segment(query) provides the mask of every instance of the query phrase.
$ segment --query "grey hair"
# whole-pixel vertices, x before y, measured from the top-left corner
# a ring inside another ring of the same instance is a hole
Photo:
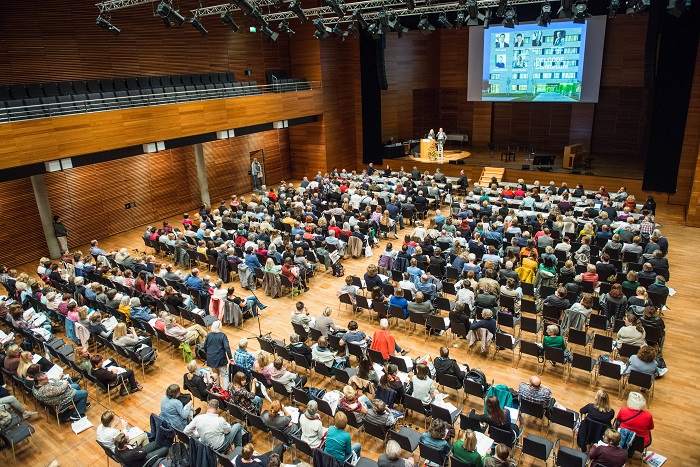
[[[244,350],[247,348],[248,344],[248,340],[247,338],[243,338],[239,340],[238,345],[239,349]]]
[[[318,409],[318,405],[317,401],[313,400],[311,400],[307,405],[307,412],[310,416],[314,416],[316,413]]]
[[[401,452],[401,448],[398,442],[394,440],[389,440],[386,444],[386,456],[391,460],[395,460],[399,458]]]
[[[493,311],[490,309],[484,309],[482,312],[482,317],[487,319],[492,317],[493,315]]]
[[[627,405],[630,409],[637,410],[644,410],[646,407],[646,399],[641,393],[632,391],[629,395],[627,401]]]
[[[134,307],[139,306],[141,306],[141,302],[139,298],[137,297],[132,297],[130,301],[130,306]]]
[[[83,285],[84,283],[84,278],[80,276],[76,277],[75,276],[74,283],[76,285]]]
[[[389,324],[387,319],[386,318],[382,318],[380,321],[380,328],[383,329],[388,329]]]
[[[290,343],[297,343],[300,341],[300,337],[299,334],[295,333],[292,333],[290,336]]]

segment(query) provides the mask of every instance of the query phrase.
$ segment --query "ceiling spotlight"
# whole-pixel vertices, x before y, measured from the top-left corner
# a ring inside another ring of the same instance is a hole
[[[168,3],[162,2],[156,7],[156,13],[162,18],[164,23],[166,27],[177,26],[181,26],[185,23],[185,18]]]
[[[406,8],[409,12],[414,10],[415,8],[415,0],[406,0]]]
[[[394,30],[397,32],[398,38],[402,38],[404,34],[408,33],[409,29],[401,24],[397,18],[394,28]]]
[[[455,29],[461,29],[463,26],[466,20],[464,12],[459,11],[457,15],[455,23]]]
[[[267,20],[263,17],[263,15],[260,10],[253,10],[251,16],[256,19],[262,28],[268,27],[269,29],[269,24]]]
[[[233,0],[233,1],[241,10],[244,14],[245,15],[249,15],[253,13],[256,9],[254,5],[252,4],[247,0]]]
[[[574,23],[578,23],[580,24],[585,23],[586,18],[590,18],[591,15],[588,10],[587,0],[578,0],[573,9],[574,19]]]
[[[691,0],[669,0],[669,3],[666,9],[667,9],[668,13],[676,17],[680,17],[691,5]]]
[[[438,19],[438,24],[447,29],[452,29],[453,25],[451,24],[447,18],[445,13],[441,13]]]
[[[430,34],[435,30],[435,26],[429,23],[429,21],[426,15],[422,15],[418,24],[418,28],[421,30],[422,34],[426,35]]]
[[[496,12],[496,16],[499,17],[503,17],[505,16],[506,8],[508,4],[508,0],[499,0],[498,8],[497,8]]]
[[[302,23],[306,22],[308,18],[306,16],[303,10],[299,1],[297,0],[296,0],[289,3],[289,11],[291,11],[296,14],[299,19]]]
[[[270,26],[264,26],[261,28],[261,32],[266,36],[273,42],[275,42],[278,38],[279,37],[279,33],[273,31],[268,27]]]
[[[631,14],[635,15],[639,14],[643,12],[648,8],[650,4],[650,0],[627,0],[627,14]]]
[[[506,11],[505,16],[502,22],[502,25],[507,28],[513,28],[519,24],[516,11],[514,6],[510,5]]]
[[[469,0],[468,3],[467,13],[468,11],[467,25],[471,26],[478,25],[479,19],[483,20],[485,16],[479,13],[478,5],[477,0]]]
[[[234,32],[235,32],[239,30],[239,26],[236,24],[231,15],[230,12],[223,12],[220,16],[221,20]]]
[[[347,29],[349,34],[351,34],[355,37],[359,37],[359,32],[357,28],[354,23],[350,23]]]
[[[543,27],[548,27],[551,22],[551,6],[547,1],[542,5],[540,15],[536,19],[536,25]]]
[[[378,22],[380,21],[375,21],[368,26],[367,31],[370,36],[374,39],[379,39],[383,34],[382,25]]]
[[[339,37],[343,42],[348,35],[348,32],[343,30],[340,26],[340,24],[336,23],[334,27],[332,29],[332,33]]]
[[[195,17],[194,17],[189,20],[189,21],[193,28],[197,30],[204,36],[205,36],[209,33],[208,32],[204,27],[200,21]]]
[[[294,36],[296,32],[292,30],[289,25],[287,21],[282,21],[284,22],[279,23],[278,28],[279,31],[285,33],[290,37]]]
[[[491,9],[489,8],[488,7],[484,16],[484,29],[488,29],[490,24],[491,14]]]
[[[328,27],[327,28],[320,18],[313,20],[314,27],[317,29],[314,33],[314,37],[318,39],[324,39],[328,37],[331,31]]]
[[[117,35],[122,31],[110,23],[109,19],[103,18],[102,16],[98,16],[96,20],[96,24],[100,27],[110,32],[114,35]]]
[[[561,18],[572,18],[573,14],[572,10],[573,4],[573,0],[561,0],[561,5],[559,10],[558,11],[558,17]]]
[[[385,10],[383,10],[379,12],[378,18],[382,32],[387,32],[389,28],[389,19]]]
[[[610,3],[608,15],[609,18],[615,18],[620,5],[620,0],[611,0]]]
[[[339,18],[343,18],[344,17],[346,13],[346,9],[344,4],[342,0],[326,0],[327,3],[334,12]]]
[[[353,15],[356,20],[357,20],[358,24],[362,29],[366,29],[368,28],[368,24],[364,18],[362,14],[362,9],[358,9],[354,11]]]

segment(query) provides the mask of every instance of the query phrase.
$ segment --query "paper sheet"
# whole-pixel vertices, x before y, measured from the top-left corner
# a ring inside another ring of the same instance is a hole
[[[289,414],[292,420],[292,423],[297,424],[299,423],[300,412],[298,408],[294,407],[285,407],[285,409]]]
[[[476,431],[475,430],[475,434],[477,438],[477,443],[476,450],[482,457],[486,455],[487,451],[490,449],[493,444],[493,439],[492,439],[480,432]]]
[[[667,459],[656,452],[650,451],[644,459],[644,462],[648,465],[652,467],[659,467],[665,463]]]
[[[61,375],[63,374],[63,370],[60,366],[56,365],[54,365],[46,374],[50,381],[51,380],[56,380],[60,379]]]
[[[40,360],[43,357],[40,355],[34,354],[32,358],[32,362],[33,364],[37,364]]]
[[[71,426],[73,430],[76,435],[88,429],[93,427],[93,425],[87,417],[82,417],[81,419],[72,423]]]
[[[130,427],[128,431],[127,430],[127,435],[129,439],[133,439],[139,436],[144,433],[144,431],[138,427]]]

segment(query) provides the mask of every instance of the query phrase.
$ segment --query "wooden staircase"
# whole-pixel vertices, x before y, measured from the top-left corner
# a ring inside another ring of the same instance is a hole
[[[486,187],[490,186],[492,177],[495,177],[498,182],[501,182],[504,175],[505,169],[503,168],[484,167],[478,183],[481,187]]]

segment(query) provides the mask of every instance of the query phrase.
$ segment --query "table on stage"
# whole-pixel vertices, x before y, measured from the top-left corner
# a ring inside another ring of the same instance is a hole
[[[512,151],[507,151],[509,152],[503,152],[501,155],[501,160],[502,162],[505,156],[505,158],[506,162],[511,161],[509,160],[515,161],[516,153]]]

